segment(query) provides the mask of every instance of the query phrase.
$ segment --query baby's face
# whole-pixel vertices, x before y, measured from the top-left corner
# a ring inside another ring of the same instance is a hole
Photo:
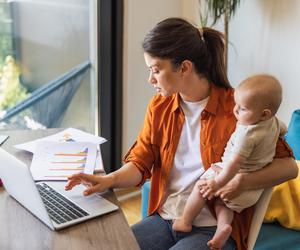
[[[241,90],[238,87],[235,91],[234,96],[235,102],[236,104],[233,110],[235,116],[240,124],[247,125],[251,125],[256,124],[262,120],[263,110],[262,104],[256,100],[254,100],[253,96],[251,97],[247,91]]]

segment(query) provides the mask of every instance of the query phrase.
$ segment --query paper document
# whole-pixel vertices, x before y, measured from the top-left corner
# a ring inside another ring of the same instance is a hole
[[[76,173],[83,172],[89,174],[93,174],[96,159],[97,155],[97,144],[84,142],[69,143],[40,141],[36,145],[36,149],[32,161],[30,169],[34,180],[67,180],[67,177],[71,175]]]
[[[67,129],[53,135],[45,137],[35,140],[20,144],[16,145],[15,144],[15,148],[22,150],[28,151],[32,153],[35,153],[36,148],[36,144],[41,141],[63,142],[87,142],[94,143],[99,145],[107,141],[105,138],[93,135],[77,129],[71,128]],[[104,170],[102,158],[100,148],[100,146],[98,146],[97,156],[95,164],[95,170],[99,172],[104,172]]]
[[[15,148],[28,151],[34,153],[35,153],[36,146],[37,142],[42,141],[63,142],[88,142],[97,144],[101,144],[107,141],[106,140],[105,138],[96,136],[82,131],[77,129],[71,128],[69,128],[65,130],[50,136],[45,137],[32,141],[16,145],[15,144]]]

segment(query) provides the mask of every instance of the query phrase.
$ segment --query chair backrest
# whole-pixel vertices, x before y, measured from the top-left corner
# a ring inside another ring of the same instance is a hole
[[[22,101],[12,108],[7,110],[4,116],[0,118],[1,127],[5,129],[9,128],[18,129],[22,129],[26,128],[33,129],[29,123],[36,123],[46,128],[57,127],[60,123],[67,108],[77,90],[91,65],[89,61],[87,61],[73,68],[67,72],[31,93],[29,97]]]
[[[248,250],[252,250],[253,249],[259,233],[263,220],[271,198],[273,188],[266,188],[263,192],[260,198],[256,204],[255,207],[254,215],[252,220],[250,230],[247,244],[248,246]]]

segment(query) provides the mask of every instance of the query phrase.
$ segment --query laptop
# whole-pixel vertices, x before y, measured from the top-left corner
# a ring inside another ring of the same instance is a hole
[[[0,157],[1,161],[0,170],[0,176],[7,192],[16,200],[50,228],[53,230],[59,230],[104,214],[117,210],[117,206],[97,194],[86,197],[82,195],[85,188],[82,184],[75,187],[70,191],[64,191],[65,182],[34,182],[29,168],[22,162],[4,150],[0,148]]]

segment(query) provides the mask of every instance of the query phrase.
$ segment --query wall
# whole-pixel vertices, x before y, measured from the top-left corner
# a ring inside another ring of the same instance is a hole
[[[229,54],[229,76],[231,83],[235,86],[242,80],[250,75],[263,72],[271,74],[275,76],[281,81],[284,91],[282,104],[278,113],[278,117],[288,124],[292,111],[300,107],[299,97],[300,89],[298,82],[300,75],[299,65],[300,51],[299,47],[300,41],[300,32],[299,28],[300,18],[300,1],[296,0],[243,0],[235,16],[230,23],[230,37],[229,37],[231,44]]]
[[[158,0],[154,0],[150,1],[146,0],[125,0],[124,21],[124,57],[123,66],[124,64],[123,79],[124,83],[123,88],[123,147],[123,155],[134,142],[142,125],[147,105],[152,96],[156,93],[147,81],[148,77],[148,70],[144,62],[142,46],[142,42],[147,32],[158,22],[168,17],[175,16],[182,16],[182,0],[166,0],[162,1]]]

